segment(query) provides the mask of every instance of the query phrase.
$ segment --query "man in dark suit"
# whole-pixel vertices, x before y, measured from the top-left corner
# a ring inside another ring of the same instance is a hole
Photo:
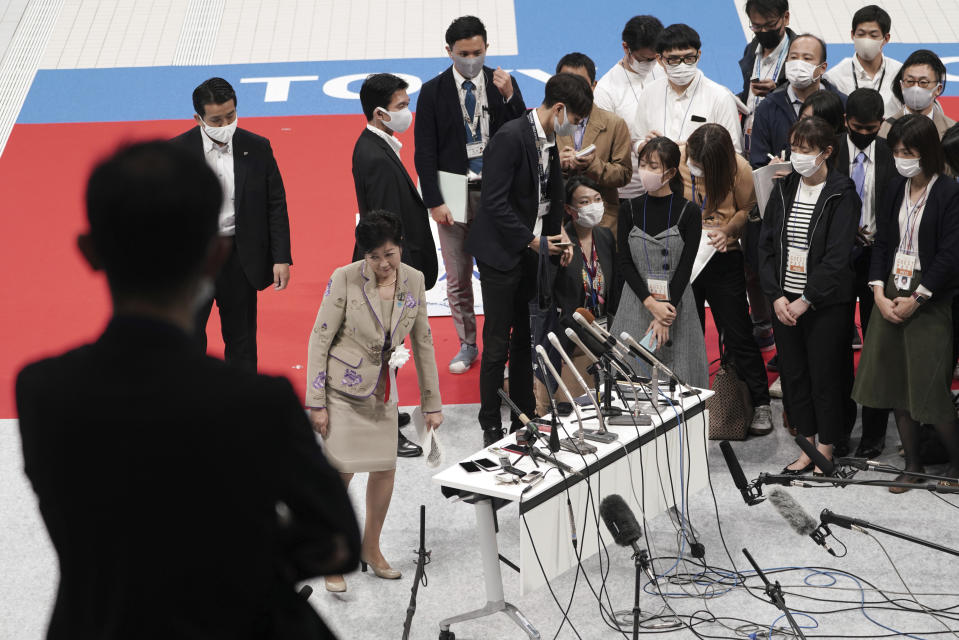
[[[874,296],[868,281],[876,230],[876,216],[877,206],[886,193],[886,188],[898,174],[892,152],[885,140],[878,137],[884,114],[884,101],[880,93],[874,89],[862,88],[852,92],[847,99],[845,116],[848,132],[842,136],[836,155],[836,170],[852,178],[862,202],[862,208],[856,247],[853,254],[860,319],[864,340],[874,303]],[[862,406],[863,433],[855,455],[872,459],[878,457],[883,449],[889,415],[889,410]],[[848,435],[855,423],[857,406],[850,398],[846,414],[846,442],[836,442],[836,447],[844,446],[848,449]],[[854,374],[851,366],[847,374],[848,386],[851,393]]]
[[[480,375],[481,404],[479,419],[487,445],[503,437],[498,390],[501,386],[507,358],[510,365],[510,397],[524,413],[533,414],[535,407],[532,377],[532,352],[530,344],[529,305],[537,284],[537,258],[542,253],[561,257],[561,264],[567,265],[572,257],[571,243],[561,225],[565,203],[563,176],[555,141],[557,135],[573,135],[576,126],[590,113],[593,101],[591,88],[585,79],[575,74],[563,73],[554,76],[546,83],[544,102],[524,118],[515,119],[503,125],[486,147],[483,158],[484,184],[480,206],[467,237],[466,248],[476,258],[480,273],[484,304],[483,354]],[[513,429],[520,427],[518,417],[513,416]]]
[[[284,186],[270,143],[267,139],[237,127],[236,96],[232,86],[223,78],[210,78],[195,89],[192,96],[197,126],[172,140],[205,160],[218,177],[224,196],[219,218],[219,234],[232,240],[233,251],[216,279],[213,298],[197,308],[197,339],[206,350],[206,326],[214,299],[218,307],[226,361],[250,371],[257,371],[256,331],[257,293],[272,284],[276,290],[286,289],[290,279],[291,253],[289,223]]]
[[[38,497],[40,511],[59,559],[60,580],[47,638],[150,639],[316,639],[333,637],[308,603],[295,590],[295,583],[311,577],[353,570],[359,557],[360,539],[355,516],[341,480],[324,457],[288,380],[255,375],[206,356],[195,345],[195,307],[230,252],[230,242],[216,236],[222,194],[216,176],[196,154],[165,142],[146,142],[123,149],[93,170],[86,193],[89,229],[77,242],[88,264],[106,273],[114,314],[98,341],[27,366],[18,375],[16,390],[25,471]]]
[[[788,134],[791,127],[797,120],[802,103],[812,94],[822,89],[836,93],[845,105],[846,95],[842,93],[823,76],[827,67],[826,45],[819,37],[809,34],[803,34],[790,41],[785,67],[788,83],[770,93],[757,107],[753,123],[749,155],[750,164],[755,168],[767,165],[770,161],[770,156],[785,156],[788,160]]]
[[[743,80],[743,89],[737,96],[747,108],[748,112],[743,119],[744,149],[748,155],[753,119],[758,105],[774,90],[787,82],[785,74],[785,62],[790,44],[796,37],[795,32],[788,27],[790,18],[788,0],[746,0],[745,12],[754,36],[746,46],[739,64]]]
[[[466,373],[478,355],[473,289],[473,256],[464,248],[470,221],[474,218],[479,205],[483,171],[483,148],[505,122],[525,114],[525,105],[516,81],[505,71],[484,66],[488,45],[485,25],[475,16],[463,16],[454,20],[446,31],[447,52],[453,63],[448,69],[422,86],[417,102],[414,159],[425,201],[437,226],[446,274],[447,298],[461,348],[449,363],[449,372],[456,374]],[[467,187],[465,220],[456,221],[440,187],[439,172],[467,177]]]
[[[400,158],[401,143],[392,133],[404,133],[413,121],[409,108],[408,83],[395,75],[383,73],[367,77],[360,89],[360,98],[367,124],[356,142],[352,158],[352,170],[360,218],[371,211],[384,210],[397,214],[402,219],[404,235],[401,261],[423,272],[427,291],[435,285],[438,273],[436,251],[426,209],[422,199]],[[412,442],[400,430],[396,454],[401,457],[416,457],[422,454],[422,448]],[[398,427],[408,425],[411,417],[406,413],[399,413]],[[363,252],[355,245],[353,253],[353,261],[364,259]]]
[[[397,214],[403,222],[404,238],[402,261],[423,273],[427,291],[435,285],[438,269],[435,246],[425,205],[416,187],[402,162],[400,155],[402,144],[392,133],[404,133],[412,123],[412,115],[409,109],[408,83],[395,75],[383,73],[367,77],[360,89],[360,101],[368,123],[355,144],[352,159],[352,170],[359,212],[361,218],[371,211],[384,210]],[[355,246],[353,260],[363,259],[363,253]]]

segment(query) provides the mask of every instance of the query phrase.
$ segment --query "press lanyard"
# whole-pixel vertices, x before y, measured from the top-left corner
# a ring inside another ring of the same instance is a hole
[[[874,80],[873,84],[872,89],[878,90],[881,88],[886,72],[886,64],[885,59],[883,62],[882,73],[879,78],[879,82],[877,84]],[[856,89],[860,89],[854,61],[849,61],[852,69],[852,75]]]
[[[782,50],[775,66],[774,65],[773,74],[768,79],[776,80],[782,65],[788,52],[789,46],[789,39],[788,35],[783,37],[785,41],[782,46]],[[754,65],[754,71],[753,75],[762,80],[761,70],[761,45],[757,45],[760,49],[757,53]],[[761,100],[762,96],[756,96]]]
[[[696,177],[691,175],[692,187],[692,192],[694,203],[697,196],[696,185]],[[700,205],[701,211],[704,213],[706,209],[707,196],[704,193],[702,196],[702,201]]]
[[[461,85],[460,89],[463,91],[460,102],[462,116],[465,124],[469,130],[474,141],[480,140],[477,136],[481,122],[482,113],[486,112],[485,91],[485,80],[482,88],[475,82],[474,96],[476,100],[476,105],[474,109],[474,115],[472,119],[469,116],[465,104],[466,91]]]
[[[900,248],[903,248],[903,243],[906,243],[905,251],[910,252],[914,250],[913,236],[915,231],[915,227],[918,222],[919,214],[924,207],[925,202],[928,189],[928,184],[910,211],[909,196],[911,188],[911,179],[906,182],[905,195],[907,212],[906,219],[906,238],[900,240]]]
[[[647,239],[647,232],[646,207],[649,195],[644,196],[643,219],[643,225],[644,237],[643,239],[644,249],[647,265],[647,277],[651,276],[651,267],[648,254]],[[663,269],[666,274],[669,270],[668,253],[669,249],[667,241],[665,246],[663,262]],[[666,231],[671,227],[671,211],[673,200],[673,194],[671,194],[669,204]]]
[[[699,89],[703,75],[701,73],[696,82],[696,86],[690,98],[690,102],[682,119],[679,132],[674,139],[677,141],[682,141],[682,134],[688,114],[694,101]],[[669,137],[667,133],[668,129],[667,125],[668,117],[668,102],[670,86],[667,83],[667,86],[664,97],[664,112],[663,135]]]
[[[580,244],[580,249],[584,265],[585,272],[587,277],[587,288],[586,292],[590,297],[592,303],[591,308],[598,309],[599,298],[594,281],[595,281],[598,268],[598,260],[594,238],[591,249],[592,269],[589,261]]]
[[[543,164],[542,157],[542,150],[535,124],[532,118],[536,117],[536,110],[534,109],[529,112],[528,117],[529,123],[533,130],[534,139],[536,139],[537,155],[537,163],[540,187],[540,193],[539,202],[543,202],[548,191],[548,185],[549,177]]]

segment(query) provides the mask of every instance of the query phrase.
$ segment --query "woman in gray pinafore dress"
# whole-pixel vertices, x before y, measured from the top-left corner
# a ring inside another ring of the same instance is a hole
[[[689,281],[701,234],[701,219],[698,209],[682,197],[682,179],[678,173],[680,151],[677,145],[666,137],[651,139],[641,150],[639,160],[640,176],[648,193],[621,205],[618,217],[617,265],[626,281],[611,332],[617,336],[625,330],[639,343],[651,331],[659,343],[654,353],[687,384],[703,388],[708,387],[708,369],[704,337]],[[638,374],[648,376],[651,368],[644,362],[636,358],[634,368]]]

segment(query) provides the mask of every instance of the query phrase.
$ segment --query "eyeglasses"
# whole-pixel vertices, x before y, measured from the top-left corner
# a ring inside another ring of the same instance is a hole
[[[783,18],[783,16],[781,16],[774,20],[761,25],[758,25],[754,23],[751,23],[749,28],[754,32],[779,30],[779,25]]]
[[[904,78],[900,81],[903,87],[911,87],[917,85],[924,89],[930,86],[934,86],[938,84],[938,80],[931,81],[925,78],[916,79],[910,78]]]
[[[699,54],[691,54],[680,57],[671,56],[662,58],[666,65],[674,67],[682,63],[689,65],[695,64],[699,58]]]

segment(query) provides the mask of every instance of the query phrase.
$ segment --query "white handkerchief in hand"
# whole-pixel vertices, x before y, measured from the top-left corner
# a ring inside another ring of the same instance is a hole
[[[439,440],[435,429],[427,429],[424,416],[420,407],[416,407],[411,413],[411,420],[415,427],[420,440],[420,443],[424,450],[426,464],[430,467],[437,467],[441,465],[444,457],[443,450]]]

